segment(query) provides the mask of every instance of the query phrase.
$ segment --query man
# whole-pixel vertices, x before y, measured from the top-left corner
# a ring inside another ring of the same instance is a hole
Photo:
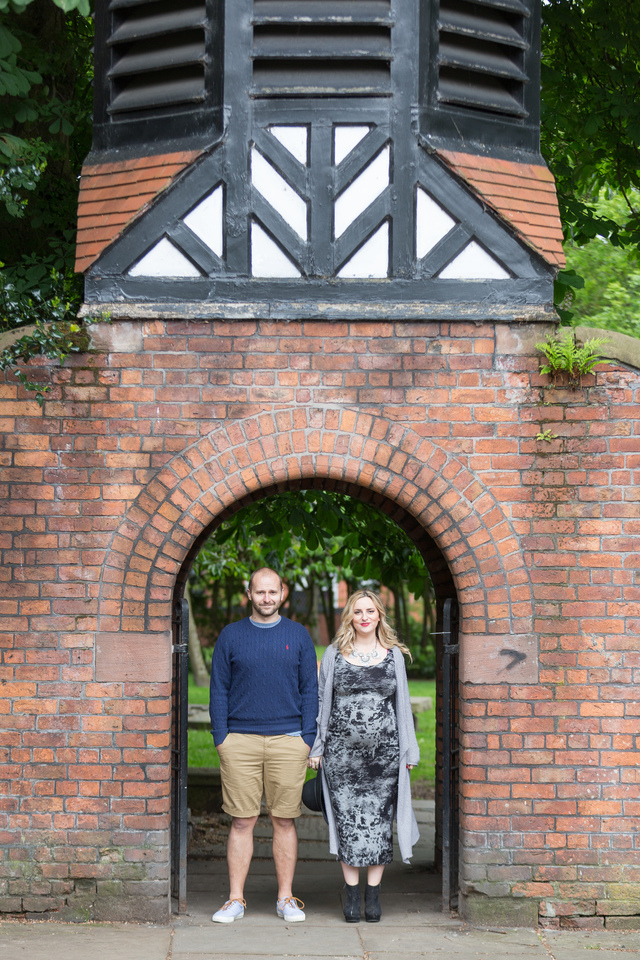
[[[294,820],[301,813],[301,794],[308,762],[308,754],[315,737],[317,705],[317,667],[315,649],[306,628],[278,614],[285,595],[282,580],[275,571],[265,567],[252,574],[247,592],[251,607],[251,616],[223,628],[215,645],[211,669],[210,710],[214,743],[219,753],[224,810],[232,817],[227,850],[230,889],[228,901],[212,916],[213,921],[228,923],[245,915],[244,886],[253,853],[253,830],[258,817],[263,791],[273,827],[273,852],[278,884],[277,915],[289,922],[303,921],[305,916],[291,890],[297,859],[297,836]]]

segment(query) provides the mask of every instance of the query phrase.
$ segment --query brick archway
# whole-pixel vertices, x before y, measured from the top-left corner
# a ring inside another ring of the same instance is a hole
[[[182,568],[186,567],[213,525],[251,499],[295,485],[302,486],[320,482],[334,489],[368,496],[394,516],[394,512],[434,566],[439,562],[442,579],[452,578],[461,608],[464,634],[521,634],[531,630],[532,598],[528,574],[518,539],[495,497],[478,480],[464,462],[404,424],[342,408],[283,409],[223,425],[171,460],[136,498],[112,540],[102,573],[99,613],[99,633],[166,633],[174,586]]]

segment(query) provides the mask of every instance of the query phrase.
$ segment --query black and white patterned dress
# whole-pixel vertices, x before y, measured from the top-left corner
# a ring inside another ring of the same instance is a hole
[[[382,662],[371,666],[354,666],[338,654],[335,663],[332,704],[323,757],[323,767],[330,793],[339,841],[338,857],[342,862],[356,867],[391,863],[393,858],[393,821],[397,800],[399,764],[399,747],[395,703],[396,687],[395,670],[392,655],[388,654]]]

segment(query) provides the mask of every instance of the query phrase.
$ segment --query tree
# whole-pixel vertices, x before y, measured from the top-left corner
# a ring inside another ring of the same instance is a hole
[[[393,611],[396,629],[412,649],[419,671],[433,660],[434,596],[428,571],[418,550],[401,528],[385,514],[368,504],[345,495],[325,491],[310,490],[283,493],[251,504],[223,523],[204,546],[195,562],[191,576],[191,592],[200,631],[211,643],[225,623],[245,614],[239,603],[251,570],[263,565],[275,568],[287,583],[290,592],[284,612],[312,627],[315,615],[315,598],[319,596],[330,633],[335,622],[334,591],[339,582],[345,582],[350,591],[364,583],[387,586],[394,598]],[[422,601],[424,614],[416,624],[409,609],[410,594]]]
[[[541,150],[555,176],[565,237],[579,246],[596,237],[603,237],[612,246],[630,247],[635,253],[640,251],[640,106],[639,88],[640,58],[640,0],[546,0],[543,5]],[[623,198],[625,208],[623,217],[612,218],[597,206],[602,190],[614,191]],[[558,299],[562,302],[568,286],[582,286],[569,272],[559,278]]]
[[[0,0],[0,247],[0,332],[35,325],[34,329],[0,354],[0,369],[12,368],[24,385],[36,389],[40,401],[44,394],[26,375],[19,365],[34,354],[63,359],[69,352],[85,347],[75,316],[82,296],[82,281],[73,271],[78,172],[91,143],[93,21],[88,0]]]
[[[614,330],[636,337],[640,336],[640,263],[634,250],[620,245],[614,246],[607,237],[597,237],[582,246],[569,242],[566,246],[567,266],[584,279],[584,286],[574,293],[570,308],[574,321],[591,326]],[[627,218],[627,203],[619,193],[608,197],[603,190],[594,210],[621,223]],[[636,191],[631,191],[632,202],[640,204],[640,194]]]

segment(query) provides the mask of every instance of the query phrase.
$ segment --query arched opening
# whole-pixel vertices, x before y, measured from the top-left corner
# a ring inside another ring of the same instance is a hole
[[[532,631],[533,585],[514,521],[465,457],[422,435],[411,425],[343,407],[288,408],[223,423],[170,458],[131,503],[111,538],[100,575],[98,628],[95,651],[95,677],[100,681],[150,680],[152,696],[162,698],[170,691],[173,599],[180,594],[195,551],[220,519],[249,500],[300,485],[322,485],[377,501],[403,524],[427,558],[441,602],[453,584],[460,609],[461,721],[467,743],[485,709],[496,671],[514,670],[506,676],[513,683],[535,683],[538,679],[538,646]],[[148,840],[164,873],[170,861],[169,728],[172,716],[166,698],[157,704],[163,716],[152,721],[162,728],[167,747],[163,754],[150,753],[154,764],[161,762],[162,784],[150,779],[145,786],[145,809],[157,812],[158,831]],[[473,826],[468,831],[463,818],[460,834],[460,891],[465,911],[467,875],[475,870],[477,854]],[[475,776],[496,776],[468,764],[467,752],[462,756],[459,795],[465,794],[463,815],[477,811]],[[515,668],[502,659],[513,650],[518,654]]]
[[[332,491],[368,504],[385,514],[406,533],[419,552],[429,572],[435,593],[436,619],[434,634],[436,649],[436,802],[422,805],[418,814],[423,835],[430,834],[433,846],[427,860],[422,846],[422,859],[414,858],[414,866],[408,870],[400,864],[400,875],[393,875],[393,886],[399,895],[411,895],[413,910],[440,911],[444,893],[446,909],[454,905],[457,894],[457,793],[457,680],[456,591],[452,575],[441,551],[424,527],[411,513],[388,496],[362,485],[328,478],[307,478],[262,487],[228,505],[195,539],[180,568],[174,588],[175,643],[182,652],[174,656],[173,737],[174,750],[172,832],[172,860],[174,905],[177,910],[186,909],[186,797],[185,768],[186,700],[184,687],[186,672],[184,643],[188,639],[187,610],[183,597],[189,573],[202,547],[218,526],[252,502],[284,492],[302,489]],[[198,886],[202,886],[203,870],[193,874],[194,891],[189,904],[198,903]],[[223,862],[217,872],[218,882],[225,883]],[[334,863],[337,884],[340,868]]]

